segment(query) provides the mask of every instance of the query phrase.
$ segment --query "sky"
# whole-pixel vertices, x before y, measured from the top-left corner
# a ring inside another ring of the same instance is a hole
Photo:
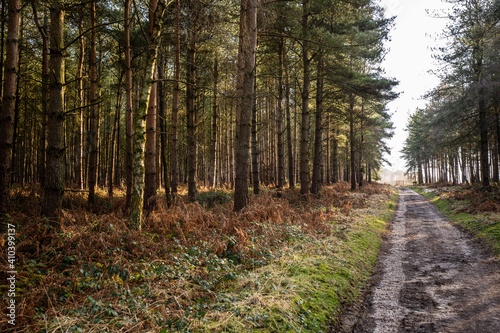
[[[387,142],[392,154],[384,156],[393,166],[384,166],[393,171],[406,170],[405,163],[400,152],[402,149],[407,136],[405,129],[410,115],[418,108],[423,108],[427,102],[421,97],[439,84],[439,79],[428,71],[439,68],[438,61],[432,58],[434,52],[430,48],[444,44],[439,39],[439,34],[446,27],[447,19],[433,17],[432,13],[441,13],[451,6],[440,0],[380,0],[379,2],[386,12],[386,17],[396,16],[395,24],[390,34],[391,40],[386,45],[388,52],[382,65],[386,72],[386,76],[394,78],[401,83],[395,90],[400,93],[399,98],[389,103],[388,107],[395,127],[395,136]]]

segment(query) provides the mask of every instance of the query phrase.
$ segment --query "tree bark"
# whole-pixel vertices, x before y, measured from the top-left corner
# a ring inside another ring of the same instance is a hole
[[[77,94],[78,104],[79,110],[78,110],[76,130],[76,145],[75,143],[76,156],[75,171],[76,181],[78,189],[83,189],[83,169],[82,171],[83,163],[83,140],[84,124],[83,119],[84,97],[83,72],[85,50],[84,43],[84,37],[82,34],[79,39],[79,60],[77,72],[78,88]],[[79,33],[83,33],[83,17],[80,26]]]
[[[285,51],[283,54],[284,55],[283,59],[285,79],[285,107],[287,122],[286,128],[287,134],[287,140],[288,162],[288,171],[289,187],[291,188],[295,187],[294,162],[294,155],[292,137],[292,125],[291,121],[290,98],[290,85],[289,70],[288,59]]]
[[[335,126],[335,130],[333,135],[332,144],[333,148],[332,149],[332,182],[335,183],[339,182],[339,158],[338,153],[339,147],[338,138],[339,132],[337,128],[337,126]]]
[[[50,11],[51,18],[50,33],[50,55],[49,64],[50,82],[48,118],[47,131],[48,131],[47,142],[47,150],[46,181],[44,189],[44,204],[42,208],[42,212],[44,216],[51,218],[55,216],[57,211],[61,206],[61,202],[64,189],[64,180],[63,157],[65,148],[64,141],[64,120],[65,116],[64,109],[65,81],[65,58],[63,53],[64,47],[63,43],[64,39],[64,19],[65,13],[62,7],[64,1],[53,1]],[[59,229],[57,222],[54,226]]]
[[[363,151],[364,143],[364,131],[363,122],[365,107],[365,101],[363,100],[362,102],[360,118],[360,141],[358,151],[359,151],[358,172],[358,186],[361,187],[363,186],[363,180],[364,176],[363,163],[364,155],[363,157],[364,149]]]
[[[125,55],[125,72],[126,114],[126,189],[126,207],[130,208],[131,203],[133,180],[133,126],[132,93],[132,81],[131,58],[130,31],[130,0],[125,0],[124,19],[124,33]]]
[[[186,95],[187,129],[188,168],[188,197],[191,201],[195,201],[197,192],[196,183],[197,156],[196,123],[195,122],[197,110],[196,109],[196,40],[197,36],[196,32],[197,28],[196,15],[195,13],[191,19],[192,20],[190,28],[188,33],[189,43],[187,50],[187,78]]]
[[[495,153],[496,158],[495,161],[496,161],[494,165],[494,177],[493,181],[496,182],[500,182],[499,167],[500,147],[500,113],[498,109],[495,112],[495,125],[496,137],[495,148],[496,146]]]
[[[1,0],[2,11],[1,12],[1,17],[2,17],[0,25],[0,81],[4,82],[3,81],[4,77],[4,56],[5,26],[6,19],[5,18],[5,14],[6,0]],[[3,97],[3,84],[0,84],[0,99],[2,95]]]
[[[149,212],[154,206],[153,199],[156,193],[156,179],[157,175],[156,164],[156,158],[157,154],[156,149],[156,122],[157,114],[156,116],[157,102],[157,83],[156,80],[151,83],[151,91],[148,103],[146,118],[146,135],[144,164],[145,168],[144,200],[144,209]]]
[[[217,132],[218,110],[218,76],[218,57],[216,53],[214,61],[213,76],[213,89],[212,120],[211,143],[210,149],[209,174],[208,176],[209,180],[209,186],[214,187],[216,183],[215,179],[216,175],[216,171],[217,159],[216,157],[217,153]]]
[[[95,188],[97,180],[98,152],[98,128],[97,130],[98,122],[98,108],[97,104],[98,100],[97,93],[97,83],[96,40],[96,7],[95,0],[92,0],[90,4],[91,8],[90,12],[92,33],[91,31],[89,64],[90,70],[90,129],[88,134],[89,138],[89,159],[88,182],[89,191],[88,200],[88,205],[93,206],[95,199]]]
[[[177,143],[178,139],[178,122],[179,102],[180,88],[179,84],[180,78],[180,6],[180,0],[176,0],[175,5],[175,56],[174,71],[173,94],[172,108],[171,141],[171,170],[172,174],[171,183],[171,188],[172,196],[175,197],[177,193],[177,187],[179,175],[178,174],[178,151],[177,153],[178,145]]]
[[[480,149],[481,153],[480,155],[481,177],[481,182],[483,187],[489,187],[490,183],[489,166],[488,131],[488,121],[486,104],[484,94],[485,94],[485,90],[483,86],[483,82],[480,82],[479,97],[478,107],[479,109],[480,135]]]
[[[257,136],[258,131],[257,126],[257,95],[256,97],[257,91],[257,81],[255,78],[254,83],[254,102],[252,110],[252,119],[251,140],[252,168],[253,194],[258,195],[260,192],[259,165],[258,161],[259,157],[259,144]]]
[[[322,51],[320,50],[318,54],[317,69],[317,84],[316,101],[315,124],[315,137],[314,148],[313,171],[311,191],[312,194],[317,195],[319,192],[319,187],[321,166],[322,148],[322,132],[323,94],[323,60]]]
[[[277,189],[278,197],[281,197],[281,192],[284,185],[284,156],[283,133],[283,111],[282,107],[283,97],[283,69],[284,47],[284,39],[282,36],[279,42],[279,49],[278,88],[278,92],[277,119],[276,123],[277,129],[277,168],[278,166],[277,175]]]
[[[301,130],[300,153],[300,170],[301,194],[305,194],[309,193],[310,180],[309,173],[309,105],[310,83],[310,71],[309,67],[310,63],[309,54],[309,47],[307,37],[309,26],[309,0],[303,0],[302,4],[303,8],[302,26],[303,42],[302,56],[303,66],[303,78],[302,101],[302,117]]]
[[[120,75],[117,85],[117,91],[115,109],[115,115],[111,137],[109,148],[109,154],[108,177],[108,196],[111,197],[113,196],[113,177],[114,165],[117,161],[116,162],[114,158],[115,152],[115,143],[119,141],[119,137],[117,135],[119,124],[121,104],[121,98],[122,94],[121,87],[123,76],[123,71]]]
[[[351,99],[349,111],[349,130],[350,152],[350,169],[351,175],[350,179],[351,187],[351,191],[354,191],[356,188],[356,179],[355,156],[355,146],[354,123],[354,115],[355,97],[352,95]]]
[[[45,171],[46,149],[46,136],[48,95],[49,87],[49,38],[47,26],[47,15],[44,16],[44,21],[43,25],[39,22],[38,14],[34,0],[32,4],[34,20],[42,38],[42,101],[42,122],[39,146],[39,154],[38,169],[40,183],[43,188],[45,181]]]
[[[8,25],[8,31],[6,49],[6,54],[3,87],[3,95],[0,113],[0,214],[3,214],[7,209],[11,184],[12,151],[14,136],[14,112],[16,101],[16,94],[18,78],[17,72],[19,57],[19,39],[21,11],[21,0],[9,0]]]
[[[259,0],[242,0],[240,12],[240,26],[238,60],[236,120],[235,147],[235,162],[236,170],[234,208],[235,211],[240,211],[249,204],[248,185],[249,161],[249,154],[251,123],[251,118],[254,99],[255,62],[257,33],[257,8],[259,4]]]
[[[167,142],[166,109],[165,94],[163,77],[164,75],[164,64],[165,60],[163,55],[159,61],[158,68],[158,94],[159,98],[158,109],[160,125],[160,130],[161,152],[160,156],[163,169],[163,177],[165,192],[167,200],[167,204],[170,205],[171,203],[170,185],[169,176],[169,171],[167,157]]]
[[[151,95],[157,56],[159,38],[165,9],[163,0],[150,0],[149,7],[149,32],[148,49],[145,54],[144,65],[146,70],[146,74],[142,82],[137,110],[134,119],[133,184],[129,221],[130,228],[141,230],[143,212],[145,172],[144,162],[145,142],[145,132],[146,128],[145,123],[146,113]]]

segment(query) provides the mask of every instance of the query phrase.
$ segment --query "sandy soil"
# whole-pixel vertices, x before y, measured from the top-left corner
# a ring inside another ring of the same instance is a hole
[[[479,332],[500,332],[500,265],[478,245],[471,241],[469,236],[455,227],[432,205],[422,196],[407,188],[400,188],[400,199],[392,227],[391,234],[383,248],[372,290],[367,296],[364,312],[354,320],[349,319],[349,325],[344,325],[344,330],[358,333],[369,332],[385,333],[394,332]]]

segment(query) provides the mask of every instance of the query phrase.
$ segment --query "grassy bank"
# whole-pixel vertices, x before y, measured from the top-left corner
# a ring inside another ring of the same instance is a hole
[[[233,286],[218,296],[220,310],[210,312],[198,328],[201,332],[245,332],[249,330],[267,332],[326,332],[329,324],[335,324],[339,319],[343,306],[358,301],[362,290],[373,270],[386,226],[392,215],[397,199],[395,193],[389,195],[371,195],[366,208],[354,210],[348,217],[332,222],[332,233],[325,237],[310,235],[299,237],[285,249],[282,257],[265,266],[239,277]]]
[[[487,193],[478,187],[462,186],[454,187],[438,187],[434,188],[416,187],[412,188],[430,199],[431,202],[453,222],[461,226],[487,247],[500,259],[500,197],[498,189],[494,188]]]
[[[123,195],[118,194],[113,198],[99,197],[97,209],[88,212],[83,194],[70,192],[64,199],[64,208],[60,216],[62,228],[56,233],[40,215],[40,197],[33,190],[19,189],[12,195],[13,209],[9,218],[16,226],[17,310],[17,330],[56,332],[115,332],[119,331],[166,332],[243,332],[247,331],[278,332],[294,331],[309,332],[325,331],[329,323],[337,321],[343,304],[354,302],[371,273],[386,225],[395,207],[396,195],[392,188],[380,185],[369,185],[353,193],[348,191],[348,183],[323,188],[321,197],[301,196],[297,189],[287,189],[279,199],[271,189],[264,189],[262,194],[251,198],[251,204],[244,212],[237,214],[232,211],[232,194],[227,191],[206,191],[199,194],[198,203],[190,203],[182,196],[169,208],[161,198],[146,220],[142,232],[127,229]],[[7,264],[2,257],[0,270],[5,273]],[[9,329],[5,322],[0,321],[0,329]],[[0,286],[4,293],[7,286]]]

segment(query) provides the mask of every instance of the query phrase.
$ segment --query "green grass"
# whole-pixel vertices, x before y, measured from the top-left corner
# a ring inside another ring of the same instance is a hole
[[[500,214],[488,212],[478,213],[471,213],[465,212],[470,205],[469,200],[456,200],[439,192],[426,192],[418,187],[412,187],[414,190],[430,199],[430,202],[434,205],[453,222],[462,227],[493,252],[496,256],[500,258]]]
[[[202,332],[327,332],[329,326],[339,320],[343,306],[359,301],[363,288],[372,274],[387,225],[392,216],[397,199],[395,194],[389,199],[378,199],[378,202],[371,202],[368,208],[354,211],[348,222],[335,224],[335,232],[324,238],[307,237],[293,244],[280,259],[237,279],[234,285],[219,296],[220,310],[208,312],[204,320],[193,331]]]

